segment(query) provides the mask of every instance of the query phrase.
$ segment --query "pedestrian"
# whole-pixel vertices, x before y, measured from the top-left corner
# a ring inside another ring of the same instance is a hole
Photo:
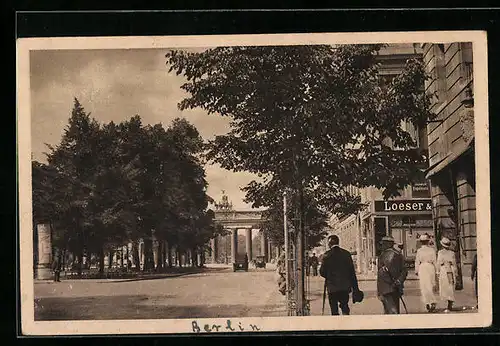
[[[393,238],[389,236],[382,237],[382,252],[378,259],[377,284],[377,294],[383,305],[385,314],[400,314],[400,301],[403,295],[404,282],[407,276],[407,271],[404,259],[400,251],[395,248],[395,243]]]
[[[436,268],[439,279],[439,294],[442,300],[447,300],[447,307],[443,312],[448,312],[452,311],[455,298],[454,291],[455,293],[455,285],[457,274],[457,268],[454,250],[451,250],[452,245],[450,240],[444,236],[440,242],[443,248],[438,252],[437,259],[437,264]]]
[[[430,239],[427,234],[422,234],[419,239],[421,246],[417,251],[415,261],[415,274],[418,276],[422,302],[425,306],[427,311],[431,312],[435,311],[436,305],[436,298],[434,292],[434,288],[436,284],[436,252],[434,248],[429,245]]]
[[[478,307],[478,286],[477,267],[477,252],[474,256],[471,271],[471,278],[474,282],[475,293],[476,299],[476,310]]]
[[[54,254],[51,266],[52,270],[54,273],[54,282],[60,282],[60,272],[61,268],[60,263],[60,255],[59,250],[56,249],[54,253]]]
[[[278,256],[277,263],[277,267],[278,281],[277,279],[278,287],[278,291],[283,295],[285,295],[287,290],[286,283],[286,270],[285,253],[283,252],[282,254]]]
[[[306,276],[310,276],[311,259],[309,255],[310,254],[306,252],[305,260],[305,264]]]
[[[322,264],[320,268],[320,275],[326,279],[325,285],[328,292],[328,298],[332,315],[339,315],[339,305],[343,315],[350,315],[349,300],[349,295],[352,291],[354,295],[360,292],[353,262],[350,252],[339,247],[339,237],[335,235],[330,235],[328,239],[329,250],[323,255]]]
[[[312,275],[314,276],[318,276],[318,272],[319,260],[315,253],[312,254],[314,255],[310,258],[310,262],[312,270]]]

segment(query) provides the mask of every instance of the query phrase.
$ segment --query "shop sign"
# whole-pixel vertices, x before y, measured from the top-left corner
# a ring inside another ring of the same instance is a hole
[[[432,203],[430,199],[424,200],[403,200],[381,201],[375,201],[375,212],[393,212],[406,213],[419,212],[432,211]]]
[[[411,185],[412,187],[412,197],[418,197],[416,198],[425,197],[429,197],[430,193],[429,186],[427,181],[423,181],[419,182],[415,182]]]

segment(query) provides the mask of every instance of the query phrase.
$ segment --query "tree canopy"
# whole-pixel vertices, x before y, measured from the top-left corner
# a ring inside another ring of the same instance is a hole
[[[278,203],[285,188],[294,188],[299,185],[306,190],[318,210],[342,215],[356,212],[362,208],[359,197],[348,194],[348,186],[366,187],[371,185],[381,189],[386,198],[395,196],[421,173],[419,168],[426,160],[425,154],[415,149],[417,143],[401,125],[408,122],[419,128],[432,116],[429,110],[429,96],[422,92],[425,78],[424,68],[419,60],[408,60],[403,72],[389,81],[380,74],[376,56],[382,45],[304,45],[300,46],[256,46],[218,47],[198,53],[174,50],[165,54],[170,70],[183,75],[187,81],[180,87],[190,95],[178,103],[181,110],[199,108],[231,119],[231,132],[220,135],[207,144],[206,158],[232,171],[247,171],[259,175],[260,181],[253,181],[245,187],[247,201],[252,202],[254,207],[273,207]]]
[[[35,222],[51,222],[59,235],[54,245],[64,247],[77,254],[90,253],[102,253],[107,249],[143,239],[146,247],[146,256],[151,256],[152,240],[168,242],[169,246],[184,250],[194,250],[203,248],[206,242],[221,230],[214,225],[214,213],[207,208],[210,198],[206,193],[207,184],[200,154],[203,148],[203,142],[196,128],[184,119],[175,119],[166,130],[161,124],[143,126],[139,115],[117,124],[113,123],[100,124],[85,111],[79,101],[75,99],[74,106],[68,125],[59,144],[53,147],[49,146],[50,151],[47,155],[47,164],[33,161],[33,194]]]

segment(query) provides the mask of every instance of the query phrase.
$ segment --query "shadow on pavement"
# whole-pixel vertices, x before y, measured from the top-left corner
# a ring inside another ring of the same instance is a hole
[[[35,300],[35,321],[78,320],[102,320],[125,319],[166,319],[189,318],[211,318],[234,317],[258,317],[275,315],[276,311],[280,311],[281,305],[251,306],[239,304],[231,305],[217,305],[167,306],[153,303],[155,299],[142,294],[142,296],[99,297],[81,298],[43,298]]]
[[[227,271],[227,268],[205,268],[203,269],[183,272],[173,273],[164,273],[148,274],[143,276],[139,276],[128,278],[104,279],[97,279],[102,280],[109,283],[118,283],[151,280],[166,279],[171,278],[175,278],[183,276],[191,276],[207,274],[211,273]]]
[[[377,298],[377,292],[373,290],[365,290],[364,293],[364,298],[365,300],[371,298]],[[419,294],[419,290],[417,289],[406,289],[404,292],[404,297],[407,296],[418,296]],[[312,300],[318,299],[322,299],[323,293],[321,292],[315,291],[309,294]]]

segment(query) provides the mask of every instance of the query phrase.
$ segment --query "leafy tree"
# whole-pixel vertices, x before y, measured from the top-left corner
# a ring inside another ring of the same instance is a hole
[[[47,155],[49,165],[58,173],[55,177],[59,188],[59,193],[54,197],[59,210],[58,221],[58,230],[65,233],[61,236],[63,242],[69,246],[73,252],[77,254],[79,266],[77,271],[81,272],[83,258],[89,234],[85,232],[91,227],[87,213],[87,207],[90,200],[93,187],[93,177],[95,173],[97,147],[99,142],[99,124],[86,113],[77,99],[75,99],[71,117],[60,144],[55,147],[49,146],[51,152]]]
[[[386,197],[397,195],[398,190],[410,183],[418,172],[418,167],[426,158],[413,148],[415,144],[409,133],[400,127],[403,120],[421,126],[431,115],[428,110],[429,98],[421,91],[425,77],[422,64],[417,60],[408,61],[404,72],[387,84],[379,74],[375,56],[381,45],[353,45],[331,46],[303,46],[219,47],[196,53],[171,50],[166,56],[170,70],[185,76],[187,81],[181,88],[190,94],[179,105],[179,109],[202,108],[208,112],[231,117],[232,130],[226,135],[218,136],[208,144],[207,158],[229,170],[253,172],[261,177],[260,183],[255,181],[246,186],[247,197],[255,207],[273,205],[280,195],[276,192],[284,186],[309,191],[319,208],[341,214],[348,214],[362,208],[359,199],[347,193],[346,186],[375,186],[382,189]]]
[[[112,123],[101,125],[85,111],[79,101],[75,99],[72,114],[60,143],[56,147],[49,146],[48,164],[33,162],[33,188],[34,222],[49,222],[54,224],[54,242],[56,246],[77,254],[80,274],[83,255],[98,254],[100,273],[104,272],[104,254],[109,250],[133,242],[144,241],[146,258],[144,270],[152,269],[153,257],[153,240],[158,241],[160,250],[164,248],[163,243],[167,241],[169,251],[175,247],[179,251],[204,252],[205,243],[221,230],[215,225],[213,212],[207,209],[211,199],[206,193],[207,184],[201,158],[204,143],[195,127],[184,119],[175,119],[170,127],[166,129],[160,124],[143,126],[139,115],[118,124]],[[160,252],[161,259],[159,270],[163,266],[165,254]]]
[[[306,238],[307,248],[311,249],[317,246],[327,233],[329,213],[325,212],[318,208],[317,203],[313,200],[311,195],[306,192],[305,196],[304,211],[305,234]],[[261,228],[276,245],[284,245],[284,211],[282,199],[277,199],[272,205],[263,212],[264,221]],[[296,218],[297,212],[295,207],[299,204],[293,202],[299,197],[297,195],[289,192],[287,195],[287,213],[288,227],[293,230],[299,229]]]

